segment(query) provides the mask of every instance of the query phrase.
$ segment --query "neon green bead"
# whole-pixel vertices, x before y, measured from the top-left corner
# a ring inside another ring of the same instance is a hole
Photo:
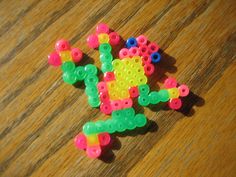
[[[108,72],[109,72],[113,71],[113,67],[111,63],[102,63],[101,69],[103,73]]]
[[[86,76],[86,71],[85,73],[84,67],[80,66],[78,66],[75,70],[74,72],[77,78],[77,80],[80,80],[78,81],[84,80]]]
[[[64,62],[61,67],[62,71],[65,72],[69,71],[73,72],[75,69],[75,64],[73,62],[69,61],[65,62]]]
[[[100,120],[96,122],[95,121],[96,130],[97,128],[97,133],[101,133],[106,131],[106,125],[104,121]]]
[[[95,75],[87,75],[85,79],[85,85],[87,86],[92,85],[94,85],[92,86],[97,85],[98,81],[98,77]]]
[[[134,118],[130,119],[125,122],[126,128],[126,129],[131,130],[135,129],[136,127],[136,123]]]
[[[116,124],[115,126],[116,123],[117,122],[112,119],[107,119],[109,120],[105,121],[106,127],[106,132],[110,133],[114,133],[116,130]]]
[[[150,92],[148,96],[149,96],[150,103],[152,104],[156,104],[160,102],[160,97],[158,92],[154,91],[152,92]]]
[[[150,104],[150,100],[148,96],[149,95],[140,95],[138,98],[138,103],[142,106],[148,106]]]
[[[118,120],[120,121],[116,121],[115,128],[116,126],[116,131],[118,132],[122,132],[126,130],[126,126],[124,120]]]
[[[161,102],[167,102],[169,99],[169,95],[168,91],[163,89],[164,90],[161,90],[158,92],[160,99]]]
[[[88,75],[96,75],[97,73],[97,67],[96,66],[92,64],[87,64],[89,65],[86,65],[84,69],[85,69],[85,70]]]
[[[69,83],[67,84],[72,84],[76,83],[77,79],[76,75],[72,72],[68,71],[70,72],[66,71],[68,72],[64,72],[62,77],[63,77],[64,82]]]
[[[110,44],[106,43],[104,43],[99,46],[99,51],[100,53],[104,53],[111,52],[112,48]]]
[[[129,119],[133,118],[135,114],[135,110],[132,108],[126,108],[128,109],[124,109],[123,112],[126,118],[127,116]]]
[[[121,119],[125,116],[123,110],[116,110],[118,111],[113,111],[112,114],[112,119]]]
[[[135,117],[135,122],[137,127],[143,127],[147,122],[147,120],[145,116],[143,115],[145,114],[137,114]]]
[[[83,126],[83,130],[84,134],[88,135],[97,133],[97,129],[94,123],[92,122],[88,122]]]
[[[102,63],[111,63],[113,59],[113,57],[111,53],[107,52],[106,53],[102,53],[100,56],[100,59]]]
[[[93,97],[91,96],[88,97],[88,102],[91,107],[98,107],[100,104],[100,100],[98,96]]]
[[[140,96],[141,95],[147,95],[150,91],[150,89],[148,85],[146,84],[142,84],[144,85],[139,85],[138,87]]]
[[[85,90],[86,95],[91,96],[93,97],[98,96],[98,90],[96,86],[94,85],[90,85],[86,87]]]

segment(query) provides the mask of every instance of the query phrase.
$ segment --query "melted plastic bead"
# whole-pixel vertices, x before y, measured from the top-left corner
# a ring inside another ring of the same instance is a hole
[[[156,104],[160,102],[160,100],[158,92],[154,91],[152,92],[150,92],[148,96],[149,96],[150,102],[152,104]]]
[[[178,89],[181,97],[184,97],[188,95],[189,94],[189,90],[188,86],[187,86],[183,84],[179,86]]]
[[[73,72],[69,72],[67,71],[68,72],[64,72],[62,78],[63,76],[63,81],[69,84],[73,84],[77,81],[77,77],[76,76]]]
[[[132,108],[128,108],[123,110],[124,115],[125,117],[126,115],[127,119],[132,119],[135,115],[135,110],[131,107]]]
[[[138,98],[138,103],[142,106],[148,106],[150,104],[150,100],[148,96],[146,95],[140,95]]]
[[[85,91],[86,95],[90,96],[95,97],[98,95],[98,90],[96,86],[94,85],[89,85],[91,86],[87,86],[85,89]]]
[[[137,47],[131,47],[129,50],[129,56],[131,57],[135,56],[139,56],[140,52],[139,53],[139,48]]]
[[[141,45],[140,47],[139,45],[139,50],[141,54],[142,55],[147,54],[145,55],[150,55],[148,54],[148,50],[149,50],[147,45]]]
[[[97,134],[90,134],[92,135],[87,135],[87,146],[93,146],[97,145],[98,147],[99,143],[99,140]]]
[[[101,44],[105,43],[109,43],[109,35],[105,33],[102,33],[98,35],[99,43]]]
[[[125,115],[123,110],[115,110],[117,111],[113,111],[112,114],[112,119],[122,119]]]
[[[121,132],[125,131],[126,127],[125,123],[122,119],[121,121],[117,121],[116,124],[116,130],[117,132]]]
[[[135,38],[133,37],[129,38],[128,38],[126,42],[126,46],[128,49],[132,47],[136,47],[137,46],[137,42]]]
[[[101,102],[100,109],[102,113],[103,111],[103,113],[108,115],[112,113],[112,108],[109,102],[103,102],[102,104]]]
[[[129,57],[129,50],[126,48],[124,48],[120,50],[119,53],[119,58],[122,59]]]
[[[87,146],[86,136],[83,134],[82,133],[78,134],[74,139],[74,142],[76,147],[82,150],[85,150]]]
[[[98,77],[96,75],[92,75],[91,74],[87,75],[84,81],[86,86],[92,85],[96,85],[98,82]]]
[[[158,92],[159,96],[161,102],[167,102],[169,99],[169,95],[168,91],[163,89],[164,90],[161,90]]]
[[[101,92],[100,95],[100,99],[102,103],[109,103],[109,101],[110,101],[108,92]]]
[[[92,147],[87,147],[86,152],[88,156],[88,157],[93,158],[98,158],[101,154],[101,147],[99,146],[90,146]]]
[[[58,53],[56,52],[54,52],[49,55],[48,56],[48,62],[51,66],[52,65],[56,67],[61,65],[62,64],[61,59]]]
[[[105,146],[109,144],[111,142],[111,138],[109,134],[105,132],[106,133],[102,133],[98,135],[98,138],[101,146]]]
[[[179,90],[176,88],[170,88],[172,89],[168,89],[169,97],[172,98],[178,98],[180,94],[179,95]]]
[[[111,63],[103,63],[101,67],[101,69],[103,73],[108,72],[112,72],[113,71],[113,67]]]
[[[97,85],[97,87],[100,93],[103,92],[107,92],[108,90],[107,91],[107,86],[105,82],[99,82]]]
[[[181,99],[177,98],[173,99],[169,99],[171,100],[168,102],[169,107],[172,109],[177,110],[181,108],[182,104],[182,103]]]
[[[63,72],[71,71],[72,73],[75,69],[75,64],[72,62],[64,62],[62,66],[61,67]]]
[[[154,64],[145,64],[144,66],[144,70],[146,75],[149,76],[153,74],[155,69],[153,65]]]
[[[107,53],[111,52],[112,49],[110,44],[106,43],[104,43],[100,45],[99,48],[99,52],[102,53]]]
[[[113,57],[111,53],[103,53],[100,55],[100,59],[102,63],[108,63],[112,62],[113,58]]]
[[[153,63],[156,63],[160,62],[161,58],[161,55],[157,52],[155,52],[151,54],[151,59]]]
[[[142,95],[148,95],[148,94],[150,91],[150,87],[146,84],[142,85],[140,85],[138,86],[139,94]]]
[[[86,71],[87,75],[96,75],[97,73],[97,67],[95,65],[91,64],[87,64],[84,69]]]
[[[80,62],[83,56],[83,54],[81,50],[77,48],[73,48],[71,51],[71,55],[74,62]]]
[[[109,132],[110,134],[115,132],[116,131],[116,127],[115,123],[113,119],[109,119],[105,122],[106,124],[108,134]]]
[[[147,54],[143,54],[142,59],[142,61],[143,65],[147,64],[151,64],[151,59],[149,55]]]
[[[55,47],[56,51],[60,52],[63,51],[70,50],[70,45],[68,41],[66,40],[62,39],[58,41],[57,40]]]
[[[147,41],[147,37],[143,35],[141,35],[136,38],[136,39],[139,46],[142,45],[146,45],[148,40]]]
[[[96,97],[89,96],[88,98],[88,102],[91,107],[98,107],[100,104],[100,100],[97,95]]]
[[[133,98],[135,98],[139,96],[139,92],[138,87],[133,87],[129,88],[130,97]]]
[[[128,120],[124,123],[126,124],[126,128],[129,130],[132,130],[136,128],[136,124],[134,119],[130,119],[132,120]]]
[[[96,121],[95,124],[97,131],[96,132],[98,133],[102,133],[106,131],[106,125],[104,121],[100,120],[98,121]],[[98,136],[98,138],[99,138],[99,137]]]
[[[76,76],[76,77],[79,81],[84,80],[86,76],[86,71],[85,73],[84,67],[80,66],[76,67],[76,68],[74,72]]]
[[[164,82],[165,89],[166,88],[173,88],[177,86],[177,82],[175,78],[167,78]]]
[[[156,43],[152,42],[148,44],[148,48],[150,53],[157,52],[159,49],[159,47]]]
[[[90,35],[89,35],[87,39],[87,43],[90,48],[98,48],[99,46],[98,36],[94,34]]]
[[[122,107],[122,102],[118,100],[114,100],[116,101],[111,101],[111,104],[112,110],[120,110]]]
[[[104,79],[106,82],[110,81],[115,80],[115,76],[113,72],[108,72],[104,73]]]
[[[138,114],[135,116],[135,120],[134,118],[137,127],[144,127],[142,126],[146,125],[147,121],[147,118],[143,115],[145,114]]]
[[[96,33],[98,34],[103,33],[107,33],[108,34],[109,33],[109,29],[108,25],[105,24],[105,23],[101,23],[97,25],[96,29]]]
[[[59,54],[62,62],[70,61],[74,61],[72,59],[71,52],[69,51],[61,51]]]
[[[85,123],[83,127],[83,131],[85,134],[86,135],[94,134],[97,133],[97,129],[94,122],[89,122]]]
[[[133,103],[132,99],[125,99],[123,100],[122,101],[122,108],[128,108],[132,107]]]
[[[118,45],[120,41],[120,35],[119,37],[118,33],[114,32],[112,32],[109,34],[109,38],[110,44],[114,46],[114,45]]]

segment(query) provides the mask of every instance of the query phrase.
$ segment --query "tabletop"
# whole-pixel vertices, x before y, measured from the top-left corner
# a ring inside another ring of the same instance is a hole
[[[0,137],[0,176],[8,177],[31,176],[118,176],[160,176],[233,177],[236,173],[236,90],[236,65],[235,61],[236,47],[236,1],[232,0],[130,0],[99,0],[95,1],[87,0],[26,0],[22,1],[6,0],[0,0]],[[102,114],[99,110],[89,107],[83,86],[75,87],[63,82],[60,69],[49,66],[47,62],[47,55],[54,50],[55,42],[61,38],[68,39],[72,46],[79,47],[85,55],[81,63],[82,65],[91,62],[100,68],[99,54],[97,50],[89,49],[86,43],[87,36],[95,31],[96,25],[101,22],[108,24],[111,28],[119,33],[124,40],[132,36],[143,34],[160,45],[162,53],[162,61],[156,65],[156,71],[150,80],[151,90],[158,90],[163,87],[163,78],[169,76],[177,78],[178,82],[187,84],[191,90],[190,95],[184,99],[184,106],[178,111],[168,110],[165,105],[157,105],[145,108],[135,105],[136,112],[144,112],[149,121],[145,127],[136,130],[118,134],[114,134],[112,147],[105,155],[98,159],[91,159],[87,157],[85,152],[75,148],[73,138],[80,132],[85,122],[109,117]]]

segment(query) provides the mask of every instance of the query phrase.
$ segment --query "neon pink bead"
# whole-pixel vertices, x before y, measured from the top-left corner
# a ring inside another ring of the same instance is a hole
[[[78,62],[81,61],[83,54],[81,50],[77,48],[73,48],[71,51],[71,55],[73,59],[74,62]]]
[[[159,47],[156,43],[152,42],[151,43],[150,42],[148,46],[149,52],[150,53],[157,52],[159,49]]]
[[[165,89],[166,88],[173,88],[177,86],[177,82],[175,78],[167,78],[164,82]]]
[[[56,51],[60,52],[61,51],[71,50],[70,49],[70,45],[68,41],[63,39],[62,39],[58,41],[57,40],[55,47]]]
[[[103,103],[109,103],[110,100],[108,92],[101,92],[99,96],[100,96],[100,101]]]
[[[114,46],[114,45],[118,45],[120,41],[120,37],[118,33],[114,32],[111,32],[109,35],[109,43]]]
[[[82,133],[78,134],[74,139],[74,142],[76,147],[83,150],[86,149],[87,145],[86,136]]]
[[[54,52],[49,55],[48,56],[48,63],[51,65],[56,66],[56,67],[61,65],[62,64],[61,59],[58,53],[56,52]]]
[[[103,113],[108,115],[112,113],[112,107],[109,102],[107,103],[101,103],[100,108],[101,112],[103,112]]]
[[[147,64],[151,64],[151,59],[149,54],[144,54],[142,57],[142,61],[143,65]]]
[[[181,97],[184,97],[188,95],[189,93],[189,89],[187,85],[182,84],[182,85],[179,86],[178,89]]]
[[[115,77],[114,72],[106,72],[104,75],[104,79],[106,82],[110,81],[115,80]]]
[[[122,102],[119,100],[114,100],[116,101],[111,101],[111,104],[112,110],[118,110],[122,109]]]
[[[87,39],[87,43],[90,48],[98,48],[99,47],[99,43],[98,36],[94,34],[90,35],[89,35]]]
[[[173,99],[169,99],[171,100],[168,102],[169,107],[172,109],[177,110],[181,108],[182,104],[182,103],[181,99],[177,98]]]
[[[105,23],[101,23],[97,25],[96,29],[96,33],[98,34],[103,33],[107,33],[108,34],[109,33],[109,29],[108,25],[104,24]]]
[[[97,85],[98,90],[100,93],[103,92],[107,92],[108,90],[107,91],[107,86],[105,82],[99,82]]]
[[[129,93],[131,98],[135,98],[139,96],[139,92],[138,87],[133,87],[129,88]]]
[[[139,50],[141,54],[141,55],[148,54],[148,50],[149,50],[147,45],[141,45],[140,47],[139,45]]]
[[[139,53],[139,48],[135,47],[131,47],[129,50],[129,56],[131,57],[135,56],[139,56],[140,52]]]
[[[141,35],[136,38],[136,39],[139,46],[142,45],[146,45],[147,43],[147,37],[143,36],[145,35]]]
[[[101,147],[99,146],[90,146],[92,147],[87,147],[86,152],[88,156],[88,157],[93,158],[98,158],[101,154]]]
[[[109,133],[102,133],[98,135],[98,138],[101,146],[105,146],[109,144],[111,142],[111,138]]]
[[[132,107],[133,103],[132,99],[128,98],[130,99],[126,99],[122,100],[122,108],[128,108]]]
[[[152,74],[153,74],[153,73],[155,69],[153,64],[145,64],[144,66],[144,70],[146,75],[149,76]]]
[[[120,50],[119,53],[119,58],[121,59],[130,57],[129,56],[129,50],[126,48],[124,48]]]

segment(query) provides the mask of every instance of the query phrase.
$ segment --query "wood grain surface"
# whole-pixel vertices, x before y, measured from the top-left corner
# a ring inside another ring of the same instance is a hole
[[[0,7],[0,176],[6,177],[35,176],[60,176],[77,177],[108,176],[114,177],[133,176],[144,177],[148,176],[195,177],[236,177],[236,171],[236,68],[235,58],[236,50],[236,0],[147,0],[93,0],[0,0]],[[100,67],[97,51],[89,49],[86,45],[86,37],[94,31],[98,22],[105,22],[125,39],[129,37],[144,34],[161,45],[163,60],[156,66],[157,70],[150,83],[153,90],[161,88],[163,79],[167,76],[176,77],[180,83],[185,83],[191,88],[191,95],[184,100],[184,107],[179,111],[167,110],[163,104],[147,108],[135,106],[136,112],[144,112],[149,120],[148,125],[144,128],[129,132],[114,135],[114,146],[101,159],[89,159],[84,152],[76,149],[73,143],[73,137],[80,132],[84,123],[90,120],[107,118],[97,109],[93,109],[88,106],[83,86],[75,87],[63,83],[60,69],[51,67],[47,63],[47,55],[53,50],[56,39],[64,38],[69,39],[72,45],[81,48],[86,55],[83,60],[82,64],[91,62]]]

